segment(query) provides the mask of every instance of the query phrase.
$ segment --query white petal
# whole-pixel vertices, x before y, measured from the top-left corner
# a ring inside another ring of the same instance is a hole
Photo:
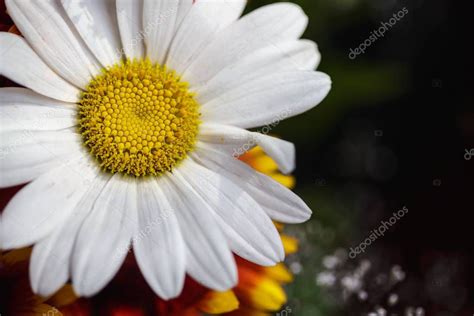
[[[34,246],[30,261],[30,267],[29,271],[30,277],[30,281],[33,292],[42,296],[47,297],[53,294],[63,286],[69,278],[70,274],[70,269],[71,255],[76,237],[84,219],[92,208],[99,194],[111,176],[100,175],[91,182],[90,188],[84,195],[70,216],[62,223],[60,228],[56,229],[52,234],[42,240]]]
[[[61,7],[56,0],[29,1],[19,0],[7,0],[6,2],[8,11],[17,26],[28,42],[45,62],[52,69],[62,77],[78,87],[82,88],[86,87],[92,76],[96,75],[100,70],[98,63],[82,41]],[[12,67],[17,67],[14,63]]]
[[[0,74],[14,81],[19,84],[27,87],[43,95],[59,100],[67,102],[75,102],[78,100],[80,91],[69,83],[60,77],[45,64],[28,45],[22,37],[10,33],[0,32]]]
[[[59,100],[53,99],[37,93],[29,89],[17,87],[5,87],[0,89],[0,106],[9,104],[18,105],[26,104],[24,105],[36,105],[58,107],[64,107],[68,109],[76,109],[77,104],[68,102],[64,102]]]
[[[8,131],[21,130],[54,130],[68,128],[76,125],[76,112],[72,104],[58,101],[45,97],[27,89],[19,88],[0,88],[0,133]]]
[[[85,159],[80,161],[76,160],[70,163],[59,166],[55,169],[43,175],[19,191],[9,202],[2,214],[2,224],[0,240],[2,249],[18,248],[30,245],[47,236],[63,222],[72,212],[89,187],[91,182],[97,175],[96,169]]]
[[[296,71],[275,73],[246,82],[224,93],[201,107],[202,119],[206,121],[232,125],[244,128],[251,128],[273,123],[302,113],[312,108],[321,102],[327,95],[331,87],[331,80],[325,73],[311,71]]]
[[[120,61],[122,56],[122,49],[120,35],[116,13],[115,0],[61,0],[63,7],[78,31],[80,35],[94,54],[104,67],[112,66]]]
[[[0,133],[0,188],[9,187],[25,183],[35,179],[39,176],[67,162],[72,159],[82,156],[82,143],[79,135],[69,131],[40,131],[18,130],[17,131],[5,132]]]
[[[229,0],[225,1],[205,0],[199,0],[194,4],[179,28],[170,48],[169,55],[166,64],[179,73],[185,70],[206,45],[214,38],[217,33],[238,19],[242,13],[245,6],[246,1],[242,0]]]
[[[257,264],[267,266],[274,265],[279,261],[284,259],[284,253],[283,246],[277,230],[269,217],[263,210],[256,201],[239,187],[225,177],[195,163],[190,158],[179,167],[184,177],[200,195],[212,208],[217,222],[226,236],[232,250],[241,257]]]
[[[205,142],[212,143],[218,145],[225,145],[233,157],[237,158],[250,150],[257,145],[261,147],[269,156],[273,158],[283,173],[289,173],[293,171],[295,167],[295,150],[294,145],[290,142],[263,134],[259,132],[252,132],[233,126],[208,123],[205,123],[200,126],[200,132],[199,139]],[[264,133],[268,133],[272,128],[268,127],[269,130],[263,130]]]
[[[237,281],[237,273],[235,261],[227,243],[224,240],[224,236],[214,217],[212,209],[187,182],[180,174],[179,170],[175,169],[170,177],[160,179],[160,186],[172,204],[173,210],[177,216],[183,237],[187,248],[186,267],[190,276],[205,286],[214,290],[225,291],[236,285]]]
[[[123,53],[130,59],[140,59],[144,58],[145,54],[144,37],[142,32],[143,18],[143,0],[117,0],[116,4],[117,10],[117,16],[120,33],[123,49]]]
[[[73,252],[72,267],[72,277],[74,290],[78,295],[88,297],[94,295],[102,289],[116,274],[123,262],[129,249],[133,230],[136,224],[137,206],[136,184],[133,180],[124,178],[116,173],[110,180],[102,191],[94,205],[92,210],[85,220],[79,232]]]
[[[300,223],[309,219],[311,215],[311,211],[305,203],[293,192],[277,182],[270,177],[256,171],[244,163],[231,157],[232,156],[215,149],[215,147],[199,142],[196,149],[195,154],[192,155],[199,163],[231,180],[236,184],[240,186],[257,201],[271,218],[278,221],[286,223]]]
[[[175,26],[175,33],[178,28],[179,28],[181,24],[184,20],[192,7],[195,3],[195,0],[180,0],[179,3]]]
[[[156,63],[163,64],[171,41],[175,32],[175,28],[179,4],[179,0],[144,0],[143,21],[143,27],[145,38],[147,56],[152,62]]]
[[[315,43],[307,40],[299,40],[277,43],[260,49],[250,54],[244,58],[225,68],[202,86],[192,87],[193,90],[197,92],[197,97],[200,104],[204,104],[208,102],[229,90],[247,81],[273,73],[295,70],[314,70],[320,59],[320,54]]]
[[[183,78],[194,86],[207,81],[224,68],[251,53],[261,48],[275,44],[279,42],[297,39],[301,36],[306,27],[308,19],[300,7],[294,4],[288,3],[276,3],[258,9],[248,14],[235,23],[231,25],[218,35],[203,51],[193,62],[191,66],[183,73]]]
[[[137,229],[134,235],[133,244],[135,256],[138,264],[145,278],[157,295],[164,299],[170,299],[178,296],[181,292],[184,284],[185,272],[185,245],[180,230],[177,218],[169,203],[167,198],[163,193],[155,180],[152,179],[148,181],[141,181],[138,185],[138,222]]]

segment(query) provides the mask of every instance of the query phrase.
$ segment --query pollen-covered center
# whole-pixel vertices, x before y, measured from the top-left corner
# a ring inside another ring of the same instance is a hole
[[[92,80],[83,94],[79,106],[79,127],[84,141],[91,154],[97,158],[102,168],[113,173],[118,172],[136,176],[157,175],[170,170],[186,157],[187,153],[193,149],[198,131],[199,119],[198,104],[186,84],[173,72],[160,65],[153,65],[148,61],[127,61],[106,70]]]

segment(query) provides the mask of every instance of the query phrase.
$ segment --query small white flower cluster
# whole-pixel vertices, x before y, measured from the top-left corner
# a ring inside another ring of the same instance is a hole
[[[316,284],[331,291],[337,299],[341,299],[343,303],[351,310],[359,310],[360,315],[371,316],[386,316],[390,315],[409,316],[424,316],[424,309],[420,307],[404,306],[399,294],[394,291],[397,285],[405,280],[406,274],[399,265],[393,265],[388,273],[380,272],[380,261],[364,259],[359,261],[348,260],[349,257],[347,251],[343,249],[337,249],[334,254],[326,256],[322,259],[322,264],[323,270],[318,273],[316,277]]]

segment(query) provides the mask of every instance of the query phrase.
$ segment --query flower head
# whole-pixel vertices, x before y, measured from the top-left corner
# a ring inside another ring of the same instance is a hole
[[[6,0],[7,9],[24,38],[10,33],[0,33],[0,73],[27,88],[4,88],[0,90],[1,125],[0,187],[8,187],[28,183],[8,204],[1,217],[0,241],[2,250],[34,245],[30,266],[31,285],[34,292],[47,296],[57,291],[70,279],[77,294],[89,297],[101,290],[115,275],[132,246],[139,267],[150,286],[164,300],[180,295],[187,274],[209,289],[225,291],[237,284],[237,269],[233,253],[258,265],[273,266],[284,258],[283,246],[272,220],[291,223],[304,222],[312,213],[301,199],[270,177],[257,172],[234,157],[233,153],[258,145],[275,160],[280,170],[286,173],[294,169],[294,146],[289,142],[245,129],[272,124],[310,109],[321,101],[330,90],[330,77],[314,70],[320,59],[315,43],[299,39],[306,27],[307,19],[299,6],[287,3],[269,5],[241,17],[246,1],[108,0],[50,0],[40,1]]]

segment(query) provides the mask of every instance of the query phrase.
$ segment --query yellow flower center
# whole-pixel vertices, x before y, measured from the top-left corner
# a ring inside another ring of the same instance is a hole
[[[109,68],[90,82],[79,103],[79,126],[85,145],[93,156],[97,158],[102,168],[112,173],[117,172],[136,176],[159,175],[166,171],[171,171],[194,147],[200,121],[199,106],[187,85],[173,72],[160,65],[153,65],[149,60],[143,61],[127,61]]]

